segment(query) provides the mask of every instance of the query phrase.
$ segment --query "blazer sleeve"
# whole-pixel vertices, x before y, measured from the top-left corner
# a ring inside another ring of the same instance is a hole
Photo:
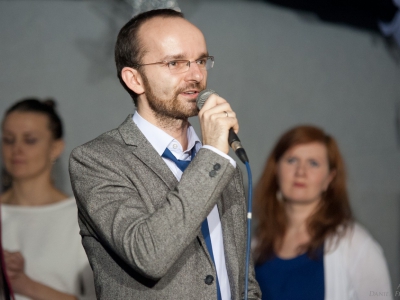
[[[155,280],[162,278],[173,264],[177,261],[184,250],[196,237],[200,231],[200,225],[216,203],[225,187],[233,177],[235,169],[228,160],[208,149],[201,149],[184,173],[180,181],[173,190],[160,187],[161,206],[156,208],[152,205],[153,200],[146,192],[146,188],[150,188],[150,182],[143,182],[143,177],[136,176],[138,172],[149,173],[149,181],[157,175],[145,165],[138,162],[133,166],[126,158],[128,151],[122,150],[111,143],[79,146],[70,155],[70,174],[72,186],[77,202],[79,213],[80,222],[84,223],[92,235],[105,247],[112,250],[132,268],[146,277]],[[210,176],[210,172],[215,163],[220,164],[221,168]],[[130,152],[130,159],[134,156]],[[156,191],[159,187],[153,187]]]
[[[77,297],[78,300],[95,300],[96,298],[94,283],[93,273],[91,269],[89,264],[87,264],[81,271],[79,280],[80,282],[80,293]]]
[[[258,283],[255,277],[254,265],[252,255],[250,258],[249,274],[248,293],[248,298],[254,300],[261,300],[262,298],[262,296],[260,288]],[[244,293],[242,296],[243,300],[244,298]]]

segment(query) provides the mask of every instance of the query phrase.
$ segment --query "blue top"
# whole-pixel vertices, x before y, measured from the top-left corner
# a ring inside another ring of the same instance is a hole
[[[275,255],[264,263],[255,267],[256,278],[261,288],[263,300],[324,300],[324,276],[323,253],[323,248],[318,253],[317,258],[310,259],[306,253],[291,259],[281,259]]]

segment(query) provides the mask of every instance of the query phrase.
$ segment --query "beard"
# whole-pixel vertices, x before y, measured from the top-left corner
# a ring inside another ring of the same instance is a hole
[[[201,83],[195,83],[189,84],[174,91],[172,95],[169,99],[161,99],[155,94],[153,89],[146,76],[142,73],[143,82],[146,92],[146,97],[149,105],[152,110],[157,118],[161,120],[174,119],[182,120],[186,120],[190,117],[198,115],[198,110],[197,106],[193,106],[192,104],[188,102],[184,103],[178,99],[179,94],[187,90],[192,89],[196,89],[201,90],[205,89],[205,84]]]

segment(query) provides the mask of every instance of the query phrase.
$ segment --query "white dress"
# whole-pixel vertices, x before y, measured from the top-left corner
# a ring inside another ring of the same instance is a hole
[[[86,254],[82,245],[77,218],[77,209],[75,199],[71,198],[52,204],[34,207],[20,206],[1,204],[1,211],[3,249],[9,251],[20,251],[25,259],[25,273],[33,279],[59,291],[75,295],[80,299],[95,299],[93,276]],[[29,298],[16,294],[16,300],[26,300]]]

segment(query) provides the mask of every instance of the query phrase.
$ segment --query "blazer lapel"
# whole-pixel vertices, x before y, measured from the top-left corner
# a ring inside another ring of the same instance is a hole
[[[130,147],[133,154],[146,165],[165,182],[166,185],[172,190],[174,189],[178,182],[174,175],[156,151],[133,121],[132,118],[132,114],[127,117],[127,119],[118,127],[118,131],[119,131],[125,143]]]

